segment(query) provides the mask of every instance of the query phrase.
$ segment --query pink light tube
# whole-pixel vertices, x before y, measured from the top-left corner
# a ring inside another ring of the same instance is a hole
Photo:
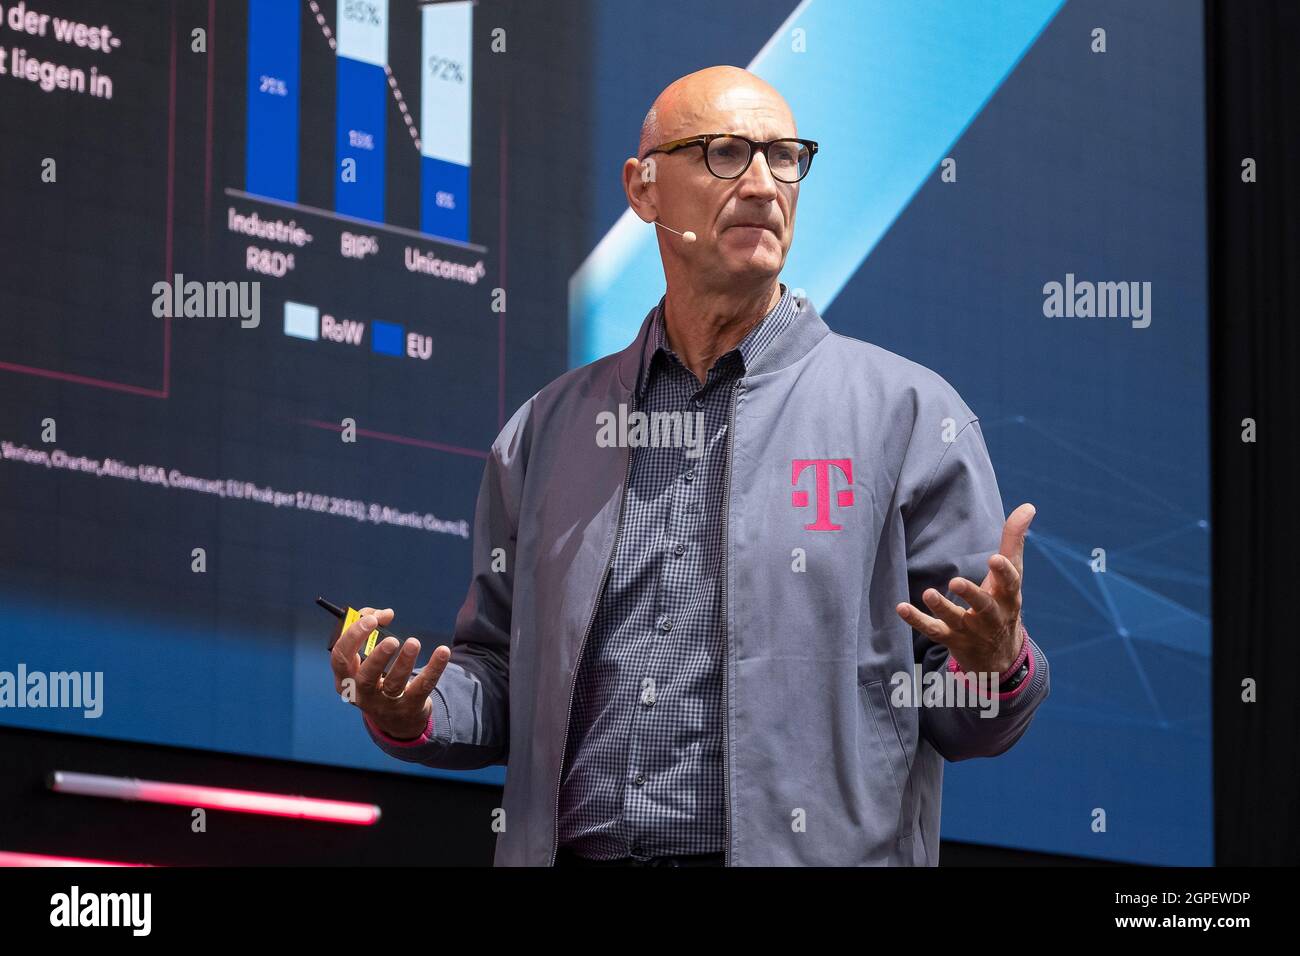
[[[49,787],[56,792],[193,807],[357,825],[373,825],[379,821],[382,811],[377,805],[187,784],[170,783],[55,770],[49,777]]]
[[[142,864],[57,856],[18,852],[0,851],[0,867],[136,867],[149,866],[149,864]]]

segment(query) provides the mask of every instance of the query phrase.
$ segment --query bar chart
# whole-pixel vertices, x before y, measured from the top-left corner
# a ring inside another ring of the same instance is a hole
[[[245,192],[254,197],[289,204],[301,203],[302,162],[332,163],[331,209],[342,216],[377,224],[388,223],[395,150],[414,150],[419,156],[418,230],[430,237],[468,243],[470,238],[470,168],[472,109],[472,0],[420,4],[418,77],[405,78],[390,62],[390,37],[398,25],[387,0],[338,0],[333,5],[301,0],[249,0],[248,12]],[[304,75],[303,45],[327,43],[334,56],[334,138],[332,156],[301,148],[300,119],[309,97],[329,96],[328,83],[319,83]],[[410,139],[390,137],[392,115],[401,117]]]
[[[243,0],[217,7],[216,30],[229,40],[218,59],[212,140],[214,177],[221,179],[221,214],[209,217],[205,248],[212,266],[261,283],[263,311],[275,318],[239,343],[250,346],[244,360],[298,395],[316,392],[341,370],[382,374],[387,398],[369,414],[374,435],[473,458],[502,424],[502,331],[490,300],[499,280],[501,162],[498,108],[486,111],[496,121],[474,124],[473,0]],[[480,107],[494,101],[491,70],[479,70]],[[312,413],[297,418],[303,427],[324,428],[333,418]],[[477,176],[470,178],[473,134],[479,135]],[[432,427],[427,410],[437,408],[437,427]]]

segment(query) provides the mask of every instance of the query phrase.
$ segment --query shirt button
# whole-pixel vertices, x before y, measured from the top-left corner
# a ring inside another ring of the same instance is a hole
[[[693,468],[683,474],[684,479],[688,481],[694,481],[695,473]]]
[[[693,400],[694,405],[698,408],[703,406],[704,402],[702,398],[697,396]]]
[[[674,552],[678,557],[684,554],[686,550],[686,547],[684,543],[679,543],[674,547]]]
[[[670,631],[673,625],[671,619],[666,616],[660,618],[658,625],[659,629],[665,633]]]
[[[638,772],[635,776],[633,780],[634,784],[639,787],[643,785],[646,779],[644,773]]]

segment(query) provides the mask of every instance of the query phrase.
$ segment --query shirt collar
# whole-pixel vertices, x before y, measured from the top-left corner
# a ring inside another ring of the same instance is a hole
[[[784,283],[780,283],[781,295],[777,303],[750,331],[733,351],[739,351],[745,368],[749,368],[762,352],[790,322],[796,311],[793,295]],[[643,397],[648,384],[650,369],[656,355],[662,350],[666,356],[671,350],[667,344],[665,335],[663,299],[655,310],[649,337],[652,347],[646,353],[641,370],[639,393]]]

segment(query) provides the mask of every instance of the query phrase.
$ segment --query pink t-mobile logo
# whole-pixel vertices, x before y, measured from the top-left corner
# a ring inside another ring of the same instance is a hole
[[[805,530],[829,531],[842,530],[842,526],[832,523],[830,519],[830,470],[832,466],[840,470],[849,484],[853,484],[851,459],[797,459],[792,461],[792,484],[797,486],[802,472],[810,466],[815,466],[816,522],[805,526]],[[836,491],[836,506],[843,508],[853,506],[855,493],[850,489]],[[792,493],[792,504],[796,507],[808,507],[808,491],[797,490]]]

